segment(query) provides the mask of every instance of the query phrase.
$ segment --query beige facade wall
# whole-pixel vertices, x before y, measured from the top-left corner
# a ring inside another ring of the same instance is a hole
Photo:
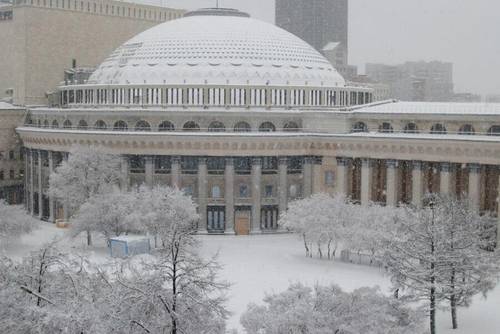
[[[133,5],[122,2],[104,1],[85,1],[81,11],[81,2],[77,1],[77,10],[56,8],[23,5],[15,7],[13,20],[0,23],[0,45],[5,46],[0,48],[0,97],[4,97],[6,88],[14,88],[14,103],[20,105],[43,105],[47,103],[45,92],[55,90],[64,77],[63,70],[71,67],[74,58],[78,67],[96,67],[116,48],[130,38],[143,31],[172,17],[181,15],[183,11],[164,9],[160,12],[158,7]],[[133,9],[146,11],[146,18],[127,17],[129,5]],[[108,15],[93,13],[95,2],[97,11],[108,4]],[[118,16],[118,5],[125,9],[125,16]],[[110,15],[112,4],[116,15]],[[156,14],[149,19],[149,11]],[[164,15],[167,11],[173,15]],[[71,0],[70,5],[75,3]]]
[[[22,186],[23,182],[24,169],[24,165],[21,154],[21,141],[14,129],[21,123],[25,113],[25,109],[15,109],[17,108],[8,109],[2,108],[1,103],[0,104],[0,174],[2,174],[0,178],[0,197],[5,197],[12,200],[12,202],[20,202],[21,198],[14,198],[9,194],[12,193],[14,188]]]

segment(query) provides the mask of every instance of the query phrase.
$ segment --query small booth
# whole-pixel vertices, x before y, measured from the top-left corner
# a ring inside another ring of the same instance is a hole
[[[123,258],[140,254],[149,254],[151,249],[150,244],[150,238],[143,236],[122,236],[111,238],[109,243],[110,253],[111,257]]]

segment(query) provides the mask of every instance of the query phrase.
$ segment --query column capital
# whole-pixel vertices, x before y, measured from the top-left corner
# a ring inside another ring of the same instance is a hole
[[[261,166],[262,164],[262,158],[258,157],[253,157],[251,161],[252,161],[252,165],[255,166]]]
[[[199,157],[198,160],[198,164],[201,165],[206,165],[207,163],[207,157]]]
[[[390,159],[391,160],[386,160],[385,163],[386,163],[386,167],[389,168],[393,169],[398,168],[399,164],[398,160]]]
[[[374,160],[369,158],[364,158],[360,159],[362,160],[362,167],[368,167],[370,168],[374,166]]]
[[[315,158],[311,156],[308,156],[304,157],[304,163],[307,164],[313,164],[315,160]]]
[[[323,157],[319,156],[315,156],[314,159],[314,164],[317,165],[322,165],[323,161]]]
[[[172,156],[171,159],[171,163],[174,164],[174,163],[176,164],[180,164],[181,160],[181,157],[179,156]]]
[[[424,166],[424,163],[421,161],[414,160],[413,162],[412,160],[412,166],[413,170],[422,170]]]
[[[154,159],[155,157],[151,155],[147,155],[145,156],[144,157],[145,161],[154,161]]]
[[[338,157],[336,158],[337,162],[337,165],[346,167],[349,166],[352,160],[352,158],[342,157]]]
[[[226,157],[225,160],[225,166],[234,166],[234,158],[232,157]]]
[[[283,156],[279,156],[278,159],[278,164],[281,165],[287,165],[288,163],[288,159],[289,161],[288,157]]]
[[[442,162],[440,165],[440,171],[443,172],[448,172],[448,173],[453,171],[453,165],[451,163],[447,162]]]
[[[477,163],[471,163],[467,165],[468,169],[470,173],[480,173],[481,169],[481,165]]]

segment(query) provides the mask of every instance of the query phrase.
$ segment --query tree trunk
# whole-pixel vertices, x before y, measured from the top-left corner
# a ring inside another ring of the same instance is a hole
[[[436,306],[435,293],[435,289],[433,286],[430,290],[430,334],[436,334]]]
[[[321,245],[322,244],[318,243],[318,250],[319,258],[322,259],[323,257],[323,253],[321,247]]]
[[[455,279],[456,273],[454,268],[453,267],[451,274],[450,285],[452,293],[450,297],[451,316],[452,318],[452,326],[453,330],[458,328],[457,313],[456,299],[455,288]]]
[[[87,232],[87,244],[88,246],[92,246],[92,236],[90,231],[88,229]]]
[[[309,249],[307,243],[307,242],[305,234],[303,234],[303,237],[304,245],[306,253],[306,257],[310,256],[309,255]]]

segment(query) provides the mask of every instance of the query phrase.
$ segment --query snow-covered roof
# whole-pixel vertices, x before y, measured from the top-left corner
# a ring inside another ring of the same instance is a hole
[[[0,101],[0,110],[15,110],[24,109],[21,107],[12,105],[12,104],[5,102]]]
[[[330,42],[323,47],[323,51],[331,51],[336,49],[340,44],[340,42]]]
[[[428,102],[411,102],[389,101],[386,103],[378,103],[359,108],[355,108],[354,113],[368,113],[391,114],[436,114],[481,115],[500,115],[500,103],[450,103]]]
[[[298,37],[271,24],[240,15],[228,16],[228,10],[207,9],[187,14],[186,17],[160,24],[134,37],[115,50],[99,67],[89,79],[88,84],[122,85],[165,84],[169,85],[176,84],[248,85],[293,86],[317,86],[332,87],[345,85],[345,80],[319,52]]]

